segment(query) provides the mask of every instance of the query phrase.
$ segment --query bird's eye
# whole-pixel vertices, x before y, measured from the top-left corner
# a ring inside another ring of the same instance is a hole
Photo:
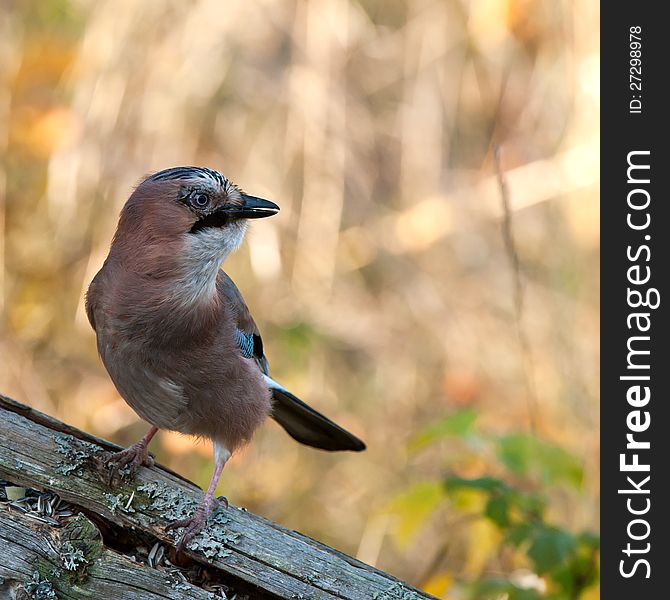
[[[204,208],[208,205],[210,200],[208,195],[200,192],[193,195],[191,201],[192,205],[197,208]]]

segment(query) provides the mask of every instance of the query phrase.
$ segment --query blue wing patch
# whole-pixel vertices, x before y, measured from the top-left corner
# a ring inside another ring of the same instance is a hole
[[[254,337],[253,333],[246,333],[237,328],[236,333],[236,339],[238,348],[241,350],[243,357],[250,358],[254,356]]]

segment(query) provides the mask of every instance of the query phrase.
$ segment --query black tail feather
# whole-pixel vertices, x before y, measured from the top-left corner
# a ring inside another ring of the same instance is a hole
[[[366,446],[361,440],[309,406],[304,402],[283,388],[279,389],[273,387],[271,390],[273,394],[274,402],[272,417],[286,430],[289,435],[302,444],[329,451],[339,451],[343,450],[360,451],[364,450]]]

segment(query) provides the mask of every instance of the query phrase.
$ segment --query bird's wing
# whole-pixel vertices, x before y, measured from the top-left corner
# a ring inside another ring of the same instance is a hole
[[[254,359],[263,373],[274,400],[272,416],[295,440],[306,445],[330,451],[345,450],[362,451],[366,446],[361,440],[309,406],[271,378],[269,374],[269,365],[264,353],[262,340],[259,331],[239,290],[230,277],[221,270],[217,281],[219,294],[233,310],[237,326],[236,334],[238,348],[243,356]]]
[[[217,282],[218,293],[232,309],[237,327],[236,331],[237,345],[243,355],[247,358],[254,358],[263,373],[267,375],[269,371],[268,363],[264,353],[263,344],[258,328],[238,288],[229,276],[223,271],[219,271]]]

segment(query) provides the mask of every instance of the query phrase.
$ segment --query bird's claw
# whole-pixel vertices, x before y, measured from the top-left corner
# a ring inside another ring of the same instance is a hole
[[[166,531],[183,527],[185,528],[179,539],[176,547],[177,553],[181,553],[186,548],[186,544],[198,533],[203,529],[207,522],[207,518],[204,514],[204,512],[197,511],[192,517],[172,522],[165,527]]]
[[[121,451],[115,453],[105,452],[98,460],[98,469],[109,487],[112,487],[118,483],[121,478],[128,474],[134,475],[141,465],[149,467],[154,466],[154,459],[145,445],[141,443],[137,443]]]
[[[191,517],[171,522],[165,528],[166,531],[182,528],[185,528],[180,537],[176,547],[177,553],[181,553],[186,547],[187,543],[205,527],[208,519],[216,510],[222,506],[227,509],[229,505],[227,498],[222,496],[205,501],[199,506]]]

